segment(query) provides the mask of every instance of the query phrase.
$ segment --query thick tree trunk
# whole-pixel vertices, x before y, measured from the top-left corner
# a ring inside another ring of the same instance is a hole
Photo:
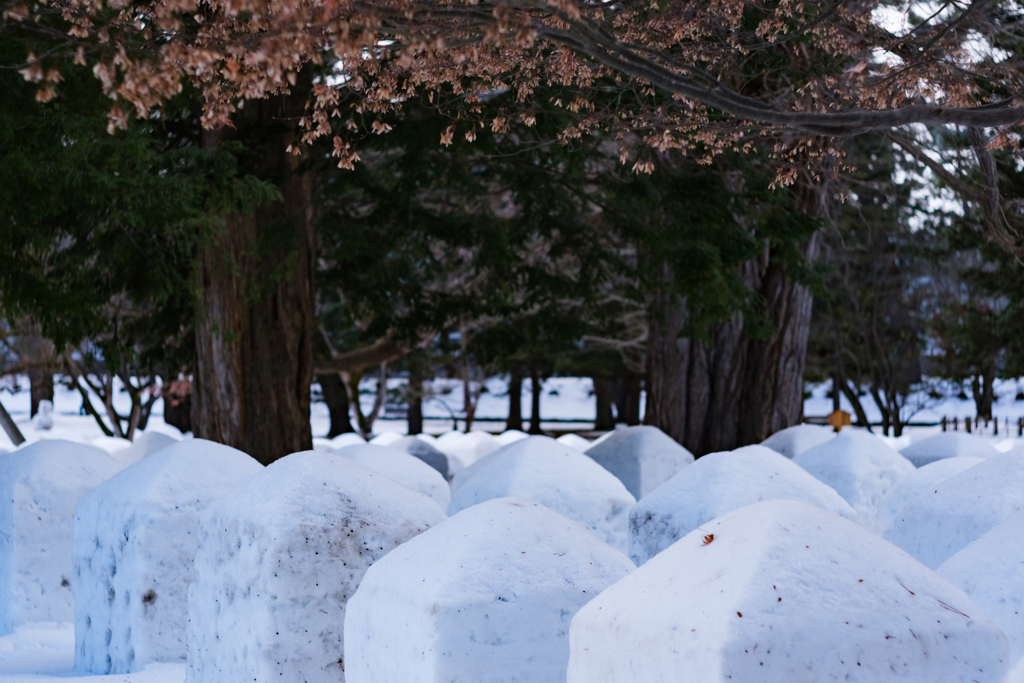
[[[192,382],[186,377],[182,379],[174,379],[165,384],[161,391],[164,402],[164,413],[163,418],[165,423],[175,427],[184,434],[191,431]]]
[[[615,423],[624,423],[630,426],[639,424],[639,400],[641,380],[641,375],[628,371],[615,377],[611,384],[612,403],[615,408],[616,414],[613,419]]]
[[[976,406],[976,416],[981,419],[987,422],[992,419],[992,408],[994,401],[994,372],[988,371],[981,376],[975,376],[972,380],[972,391]]]
[[[592,379],[594,390],[596,408],[596,413],[594,429],[598,431],[608,431],[614,429],[615,425],[615,421],[612,409],[612,382],[610,378],[594,376]]]
[[[798,423],[802,420],[803,380],[812,301],[811,293],[796,283],[779,264],[752,262],[745,265],[747,283],[761,295],[776,333],[768,340],[755,340],[744,336],[741,314],[710,328],[711,344],[678,336],[686,323],[685,303],[680,297],[662,292],[650,297],[649,319],[646,423],[657,426],[697,455],[758,443],[778,430]],[[806,256],[813,259],[817,246],[816,235],[806,244]]]
[[[542,434],[541,426],[540,403],[542,388],[542,380],[539,373],[536,369],[531,369],[531,410],[529,434]]]
[[[331,439],[343,433],[350,433],[355,431],[351,424],[348,392],[343,381],[338,373],[316,374],[316,379],[321,388],[322,394],[329,411],[330,421],[330,427],[326,438]]]
[[[34,368],[29,370],[28,374],[30,382],[30,398],[31,402],[30,411],[30,416],[33,417],[37,414],[40,401],[45,400],[52,402],[54,397],[54,392],[53,375],[51,369],[47,367],[45,368]]]
[[[638,374],[630,372],[626,380],[627,387],[624,420],[628,426],[640,425],[640,406],[642,386],[642,377]]]
[[[408,435],[414,435],[423,433],[423,384],[425,379],[427,362],[425,352],[418,350],[411,352],[408,358],[409,372],[409,378],[406,394]]]
[[[53,373],[55,362],[55,350],[51,341],[42,337],[41,326],[37,323],[28,323],[27,333],[20,340],[20,354],[23,360],[28,362],[29,366],[27,372],[30,383],[30,417],[34,417],[38,412],[40,401],[44,400],[53,401],[54,395]]]
[[[523,380],[522,370],[516,368],[511,368],[508,391],[509,397],[509,409],[508,418],[506,424],[506,430],[522,430],[523,423],[522,418],[522,408],[521,399]]]
[[[287,454],[313,448],[310,421],[310,385],[314,374],[312,357],[314,249],[311,177],[298,172],[299,158],[285,152],[294,130],[288,122],[301,112],[302,98],[291,96],[250,102],[238,118],[235,136],[261,157],[245,170],[276,182],[283,199],[258,207],[248,215],[236,213],[223,216],[224,230],[212,235],[199,253],[199,281],[203,297],[196,325],[196,369],[193,390],[192,426],[195,436],[237,447],[266,465]],[[223,129],[204,133],[204,145],[214,147],[228,136]]]

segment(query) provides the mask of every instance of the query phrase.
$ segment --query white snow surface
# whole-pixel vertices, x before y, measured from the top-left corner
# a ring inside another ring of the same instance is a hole
[[[359,445],[367,443],[360,435],[353,432],[347,432],[339,435],[332,439],[331,438],[331,443],[335,449],[351,445]]]
[[[437,448],[449,456],[449,472],[451,473],[454,465],[455,471],[471,465],[485,456],[499,449],[501,445],[492,434],[482,431],[471,431],[458,438],[446,439],[447,434],[438,439]]]
[[[852,507],[830,487],[818,480],[780,453],[758,445],[703,456],[642,499],[631,509],[629,517],[629,556],[638,566],[643,564],[695,529],[734,509],[765,500],[782,499],[803,501],[855,521],[859,518]]]
[[[937,568],[945,561],[1008,517],[1024,508],[1024,453],[1010,452],[986,460],[934,485],[931,492],[918,496],[901,511],[893,525],[891,535],[892,542],[929,567]]]
[[[38,622],[16,628],[12,634],[0,637],[0,681],[7,683],[63,683],[82,674],[73,670],[74,656],[74,628],[72,623]],[[88,683],[183,683],[185,675],[185,664],[151,664],[142,671],[132,674],[88,677]]]
[[[418,436],[406,436],[392,443],[390,447],[407,453],[419,459],[437,471],[447,483],[448,479],[448,459],[446,455],[435,447],[433,439],[423,439]]]
[[[451,430],[440,434],[436,437],[434,446],[442,450],[447,446],[461,439],[466,434],[463,432],[455,430]]]
[[[547,437],[533,436],[508,445],[489,455],[453,493],[447,514],[452,515],[471,506],[496,498],[513,497],[541,504],[577,522],[614,547],[625,552],[627,545],[628,511],[637,502],[620,481],[590,458]]]
[[[891,540],[892,527],[900,513],[907,505],[919,496],[932,491],[937,484],[963,471],[983,462],[984,458],[958,457],[950,457],[934,461],[921,467],[899,480],[883,497],[879,505],[876,521],[876,526],[887,540]]]
[[[689,451],[656,427],[644,425],[627,427],[614,430],[608,438],[586,450],[586,454],[618,478],[636,499],[647,495],[694,461],[694,457]]]
[[[881,533],[877,520],[878,507],[885,494],[902,478],[913,472],[915,468],[912,463],[872,434],[853,430],[844,430],[834,437],[795,456],[792,460],[821,481],[835,489],[857,512],[863,525],[876,533]]]
[[[999,683],[1008,668],[1006,637],[962,591],[897,548],[853,522],[803,502],[774,500],[739,508],[693,532],[611,587],[579,611],[571,624],[568,683],[674,683],[678,681],[788,683],[829,681],[943,683]]]
[[[590,441],[574,433],[568,433],[556,438],[556,441],[581,452],[584,452],[592,446]]]
[[[763,441],[761,445],[778,452],[788,458],[792,458],[809,449],[830,440],[836,435],[832,428],[819,425],[800,424],[780,430]]]
[[[495,437],[498,442],[501,446],[507,445],[521,439],[527,438],[530,435],[520,430],[515,429],[511,429],[503,432]]]
[[[156,452],[181,440],[169,434],[162,432],[142,432],[132,441],[130,446],[119,451],[112,452],[111,456],[120,463],[122,467],[126,467]]]
[[[350,459],[362,465],[385,475],[403,485],[431,498],[443,509],[448,505],[451,495],[449,484],[438,471],[420,459],[404,451],[393,448],[368,443],[361,445],[353,445],[336,450],[337,454]]]
[[[538,504],[505,497],[473,506],[399,547],[371,567],[349,603],[345,624],[346,675],[348,683],[558,683],[566,681],[569,623],[576,611],[608,586],[635,569],[629,559],[578,524]]]
[[[62,440],[42,440],[3,456],[0,462],[0,634],[10,633],[16,626],[39,621],[71,621],[74,617],[74,598],[71,587],[72,571],[72,521],[77,503],[87,493],[120,470],[121,466],[105,452],[94,447]]]
[[[320,683],[344,681],[346,664],[343,637],[346,607],[368,568],[408,539],[445,520],[444,511],[430,499],[340,454],[310,452],[292,454],[275,462],[207,509],[200,522],[202,543],[195,560],[196,576],[189,590],[188,683],[297,681]]]
[[[917,442],[902,449],[900,453],[909,460],[918,468],[941,459],[956,457],[989,458],[999,455],[999,451],[992,445],[980,437],[962,432],[943,432]]]
[[[313,443],[313,450],[316,450],[326,452],[334,452],[337,448],[331,439],[314,437],[312,441]]]
[[[395,432],[385,432],[378,435],[371,439],[368,443],[379,446],[388,446],[402,438],[402,434]]]
[[[1010,647],[1011,661],[1024,661],[1024,511],[1012,515],[974,541],[939,566],[938,572],[967,593],[971,598],[1007,635]]]
[[[199,544],[199,517],[209,504],[263,469],[257,461],[236,449],[201,439],[187,439],[165,448],[135,463],[94,489],[81,500],[75,513],[73,550],[75,606],[76,669],[87,672],[105,674],[138,671],[151,662],[182,662],[186,655],[187,588],[193,577],[193,559]]]

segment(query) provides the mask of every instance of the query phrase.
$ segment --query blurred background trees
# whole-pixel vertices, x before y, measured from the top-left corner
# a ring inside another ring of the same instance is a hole
[[[37,86],[10,68],[0,71],[0,313],[3,317],[0,374],[30,378],[33,409],[52,396],[54,378],[74,388],[106,434],[130,439],[147,421],[157,397],[165,398],[165,418],[204,436],[236,444],[266,462],[310,444],[309,400],[324,400],[331,412],[330,437],[348,431],[371,432],[375,419],[404,410],[412,434],[420,430],[434,377],[458,380],[465,410],[452,418],[469,430],[490,376],[507,377],[508,428],[540,432],[539,387],[551,375],[592,377],[597,430],[646,420],[698,454],[754,443],[803,419],[805,381],[828,382],[866,424],[869,403],[881,414],[881,431],[898,435],[918,408],[911,399],[947,380],[974,398],[981,419],[992,417],[993,380],[1024,375],[1024,294],[1019,261],[991,239],[983,202],[941,172],[973,147],[970,138],[941,129],[917,132],[933,157],[931,166],[882,133],[850,138],[845,159],[792,169],[791,185],[778,185],[780,161],[770,138],[751,136],[711,160],[700,148],[647,150],[634,165],[620,163],[624,141],[594,131],[568,136],[570,88],[539,91],[535,114],[449,134],[455,120],[425,99],[410,98],[402,109],[365,121],[355,112],[338,126],[362,132],[355,169],[340,168],[326,141],[300,156],[284,154],[297,112],[247,104],[235,129],[213,138],[201,129],[199,95],[187,89],[158,113],[108,133],[107,100],[92,76],[68,77],[52,102],[37,102]],[[1010,148],[992,154],[1003,197],[1019,212],[1024,191],[1019,153]],[[0,35],[0,64],[13,65],[46,49],[45,40],[6,29]],[[513,93],[497,90],[476,105],[487,121],[514,108]],[[535,401],[527,423],[520,407],[524,383]],[[376,379],[371,410],[359,404],[368,379]],[[127,392],[131,410],[118,413],[113,397]],[[406,378],[402,391],[388,390],[388,376]],[[602,107],[630,96],[611,88]]]

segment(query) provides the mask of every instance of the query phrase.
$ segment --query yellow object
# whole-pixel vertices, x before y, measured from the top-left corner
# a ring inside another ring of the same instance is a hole
[[[852,425],[851,416],[847,411],[838,410],[831,413],[828,417],[828,424],[833,427],[836,432],[840,432],[843,427]]]

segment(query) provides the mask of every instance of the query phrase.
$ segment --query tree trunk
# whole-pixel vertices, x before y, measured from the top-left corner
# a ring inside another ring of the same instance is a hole
[[[31,401],[30,416],[33,417],[37,414],[40,401],[47,400],[52,403],[54,396],[54,392],[53,375],[51,369],[47,368],[34,368],[29,370],[28,373],[30,384],[30,397]]]
[[[630,372],[626,380],[627,391],[626,392],[626,401],[624,415],[624,420],[627,426],[634,426],[640,424],[640,397],[642,389],[641,382],[641,375]]]
[[[778,430],[801,422],[803,414],[803,378],[813,296],[787,273],[783,266],[768,261],[767,267],[756,261],[744,265],[747,284],[763,298],[766,312],[776,331],[768,340],[754,340],[744,336],[742,314],[712,326],[709,332],[711,344],[679,336],[686,322],[685,303],[679,296],[660,291],[649,298],[649,317],[646,424],[654,424],[698,456],[760,442]],[[817,234],[805,246],[805,257],[813,259],[817,251]]]
[[[274,181],[281,192],[281,200],[257,207],[253,212],[222,215],[224,229],[211,235],[199,252],[198,278],[203,297],[196,323],[196,371],[194,376],[192,426],[195,435],[240,449],[266,465],[292,452],[311,450],[310,387],[313,376],[312,346],[314,286],[314,244],[311,177],[299,171],[299,158],[285,152],[295,130],[292,123],[302,110],[303,97],[292,96],[250,101],[237,118],[235,136],[259,157],[243,170]],[[205,131],[204,146],[212,149],[228,138],[227,130]]]
[[[30,384],[30,417],[34,417],[38,413],[39,403],[43,400],[53,401],[54,395],[53,373],[55,362],[55,350],[51,341],[42,337],[41,326],[37,323],[29,323],[27,332],[20,341],[22,359],[28,361],[30,366],[27,372]]]
[[[185,376],[184,378],[171,380],[162,386],[161,393],[164,400],[164,422],[179,429],[183,434],[191,431],[192,382]]]
[[[840,387],[853,408],[857,419],[856,425],[865,427],[869,432],[873,432],[871,424],[867,417],[861,401],[856,387],[851,388],[849,382],[844,380]]]
[[[519,368],[514,367],[510,372],[510,376],[508,388],[509,400],[509,409],[508,418],[506,424],[506,430],[522,430],[523,423],[522,418],[522,410],[521,399],[523,379],[522,372]]]
[[[425,351],[415,350],[408,356],[409,378],[406,394],[408,435],[414,435],[423,433],[423,387],[427,362]]]
[[[348,392],[343,381],[338,373],[316,374],[316,379],[321,388],[322,394],[329,411],[330,421],[330,427],[326,438],[332,439],[341,434],[355,432],[351,424]]]
[[[0,425],[14,445],[18,446],[25,441],[23,436],[13,419],[0,402]]]
[[[890,413],[888,404],[883,399],[877,387],[872,386],[870,392],[880,412],[881,416],[881,424],[883,436],[889,436],[890,422]]]
[[[536,369],[531,369],[531,410],[529,434],[542,434],[541,426],[540,403],[542,388],[542,380],[539,373]]]
[[[994,372],[990,371],[986,371],[983,375],[972,378],[972,391],[976,406],[976,416],[987,422],[992,419],[992,408],[994,401]]]
[[[612,409],[612,381],[608,378],[596,376],[592,378],[596,405],[596,415],[594,427],[595,431],[608,431],[614,429],[615,425],[615,421]]]

